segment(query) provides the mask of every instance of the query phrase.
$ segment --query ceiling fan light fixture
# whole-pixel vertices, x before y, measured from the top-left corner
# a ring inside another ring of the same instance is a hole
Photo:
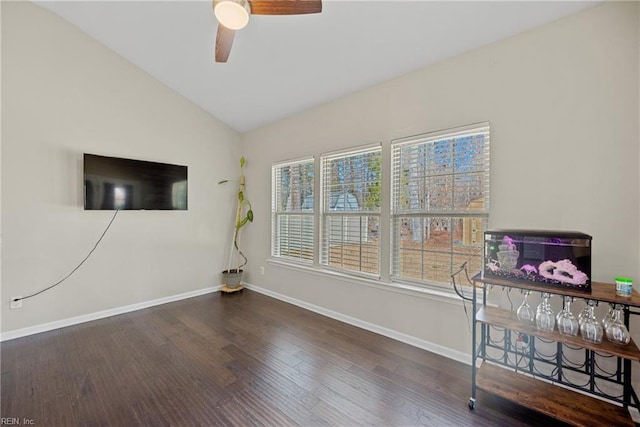
[[[234,30],[239,30],[245,27],[249,21],[250,7],[247,0],[214,0],[214,13],[220,24],[229,29]]]

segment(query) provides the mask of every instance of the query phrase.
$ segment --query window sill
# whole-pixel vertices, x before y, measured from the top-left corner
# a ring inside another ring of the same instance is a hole
[[[453,289],[429,287],[395,281],[387,282],[341,273],[333,270],[318,268],[311,265],[308,265],[285,261],[278,259],[271,258],[266,261],[271,265],[304,272],[318,276],[327,278],[331,278],[363,286],[373,287],[384,291],[419,297],[456,305],[461,306],[463,301],[455,292]],[[471,297],[473,291],[471,287],[463,286],[464,295]],[[478,298],[482,297],[479,293]]]

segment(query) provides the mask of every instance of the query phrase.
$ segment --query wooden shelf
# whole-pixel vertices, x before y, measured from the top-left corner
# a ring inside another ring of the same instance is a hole
[[[596,425],[609,426],[635,426],[628,411],[623,407],[546,382],[490,364],[485,363],[477,371],[476,385],[480,389],[497,396],[507,399],[527,408],[532,409],[567,423],[579,426],[592,426]]]
[[[599,352],[621,357],[635,361],[640,361],[640,351],[632,339],[629,344],[625,345],[615,344],[609,341],[604,337],[602,342],[598,344],[583,340],[580,336],[574,337],[560,334],[557,330],[551,331],[543,331],[536,328],[535,324],[523,322],[519,320],[514,312],[498,308],[482,306],[476,315],[476,320],[483,323],[504,328],[549,340],[571,344],[575,346],[585,348]]]
[[[621,297],[616,295],[616,288],[615,284],[598,282],[591,282],[591,292],[587,292],[583,291],[540,284],[536,284],[532,282],[521,282],[513,280],[489,277],[485,277],[481,272],[472,279],[474,283],[479,283],[510,287],[554,294],[559,295],[564,295],[587,299],[592,299],[607,302],[621,304],[636,307],[640,307],[640,293],[634,290],[631,297]]]

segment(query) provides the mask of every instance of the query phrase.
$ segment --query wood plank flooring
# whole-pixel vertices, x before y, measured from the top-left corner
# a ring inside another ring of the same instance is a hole
[[[248,290],[236,294],[211,294],[5,342],[1,346],[1,417],[33,420],[37,426],[290,426],[416,425],[439,426],[526,426],[561,425],[556,421],[480,391],[475,411],[468,410],[471,368],[465,365]]]

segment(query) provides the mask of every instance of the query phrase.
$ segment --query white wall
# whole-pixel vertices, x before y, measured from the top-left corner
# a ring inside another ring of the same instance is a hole
[[[234,200],[233,189],[217,186],[217,180],[236,175],[241,136],[125,60],[48,11],[27,2],[2,2],[2,331],[6,332],[206,288],[219,284],[219,273],[223,267],[233,212],[218,206]],[[80,262],[93,246],[114,212],[83,210],[83,175],[82,156],[84,152],[187,165],[189,177],[189,210],[180,212],[162,211],[121,211],[99,247],[81,269],[63,284],[33,299],[25,300],[21,310],[8,310],[10,297],[32,293],[58,281]]]
[[[470,335],[462,306],[435,299],[287,268],[269,263],[270,207],[270,167],[273,162],[379,141],[388,152],[390,139],[489,120],[491,124],[492,163],[490,227],[575,230],[593,235],[593,279],[610,283],[615,275],[629,275],[640,285],[640,236],[639,113],[638,3],[612,1],[558,21],[418,71],[244,135],[243,150],[248,159],[247,192],[253,203],[256,219],[244,235],[250,262],[247,280],[260,287],[461,352],[470,353]],[[265,275],[260,275],[259,266],[266,266]]]

